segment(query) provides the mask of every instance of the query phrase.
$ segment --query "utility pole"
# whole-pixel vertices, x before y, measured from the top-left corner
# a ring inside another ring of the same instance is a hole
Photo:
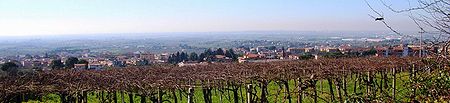
[[[422,36],[424,32],[423,31],[419,32],[420,34],[419,44],[420,42],[419,46],[420,44],[420,49],[419,54],[420,52],[419,57],[422,57],[423,53],[422,38],[423,40]]]

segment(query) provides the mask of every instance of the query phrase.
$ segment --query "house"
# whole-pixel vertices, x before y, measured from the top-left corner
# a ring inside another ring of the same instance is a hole
[[[340,52],[338,48],[329,48],[325,50],[327,51],[325,52],[329,52],[334,53]]]
[[[403,57],[410,56],[411,51],[411,47],[410,49],[409,47],[400,45],[401,46],[389,47],[380,47],[376,48],[376,52],[377,50],[376,56],[385,56],[383,57],[392,56]]]
[[[258,54],[248,53],[244,55],[244,59],[259,59],[260,57],[260,55]]]
[[[389,56],[389,51],[388,47],[378,47],[374,49],[378,52],[374,55],[377,56],[381,57],[385,57]]]
[[[141,53],[139,57],[142,59],[149,60],[155,60],[156,58],[157,57],[153,54],[147,53],[142,53],[142,55]]]
[[[291,59],[297,60],[301,58],[300,57],[299,55],[289,55],[288,58]]]
[[[321,47],[320,50],[320,52],[328,52],[333,53],[340,52],[339,49],[339,48],[325,47]]]
[[[308,53],[312,51],[312,48],[288,48],[287,52],[294,54],[303,54]]]
[[[227,57],[223,55],[215,55],[214,57],[217,59],[226,59]]]
[[[126,66],[126,62],[124,61],[117,60],[113,60],[112,63],[112,67],[125,67]]]
[[[88,64],[88,69],[91,70],[102,70],[103,69],[103,65],[99,64]]]
[[[87,69],[88,65],[86,64],[74,64],[74,65],[73,69],[76,70],[82,70]]]
[[[21,66],[25,68],[29,68],[33,67],[33,61],[26,59],[28,60],[25,60],[21,61]]]

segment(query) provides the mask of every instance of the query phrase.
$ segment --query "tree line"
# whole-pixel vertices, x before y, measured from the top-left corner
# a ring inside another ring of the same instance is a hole
[[[174,64],[179,63],[184,61],[203,62],[207,62],[220,61],[220,58],[217,58],[216,55],[223,56],[226,58],[231,60],[232,61],[237,61],[238,57],[238,55],[231,49],[225,50],[221,48],[216,49],[218,50],[213,50],[210,48],[199,54],[198,54],[195,52],[193,52],[189,54],[186,52],[179,52],[171,54],[168,59],[168,62]]]

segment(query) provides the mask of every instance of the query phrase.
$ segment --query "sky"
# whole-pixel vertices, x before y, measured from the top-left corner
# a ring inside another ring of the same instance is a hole
[[[367,6],[364,0],[0,0],[0,36],[24,36],[47,35],[82,34],[111,33],[140,33],[163,32],[225,32],[248,31],[384,31],[388,29],[380,23],[375,21],[367,14],[374,14]],[[384,7],[380,5],[378,0],[367,0],[377,9],[385,11],[386,20],[400,30],[412,30],[416,29],[405,15],[401,15],[390,13]],[[387,2],[397,7],[405,7],[408,1],[402,0],[392,0]]]

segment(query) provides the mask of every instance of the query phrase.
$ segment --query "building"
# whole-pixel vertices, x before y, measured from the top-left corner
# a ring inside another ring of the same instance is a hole
[[[83,70],[87,69],[88,65],[86,64],[74,64],[74,68],[72,69],[77,70]]]
[[[313,48],[288,48],[287,52],[291,53],[292,54],[303,54],[312,52]]]
[[[248,53],[244,55],[243,58],[244,59],[259,59],[262,57],[258,54]]]
[[[103,69],[103,65],[99,64],[88,64],[88,69],[91,70],[102,70]]]

